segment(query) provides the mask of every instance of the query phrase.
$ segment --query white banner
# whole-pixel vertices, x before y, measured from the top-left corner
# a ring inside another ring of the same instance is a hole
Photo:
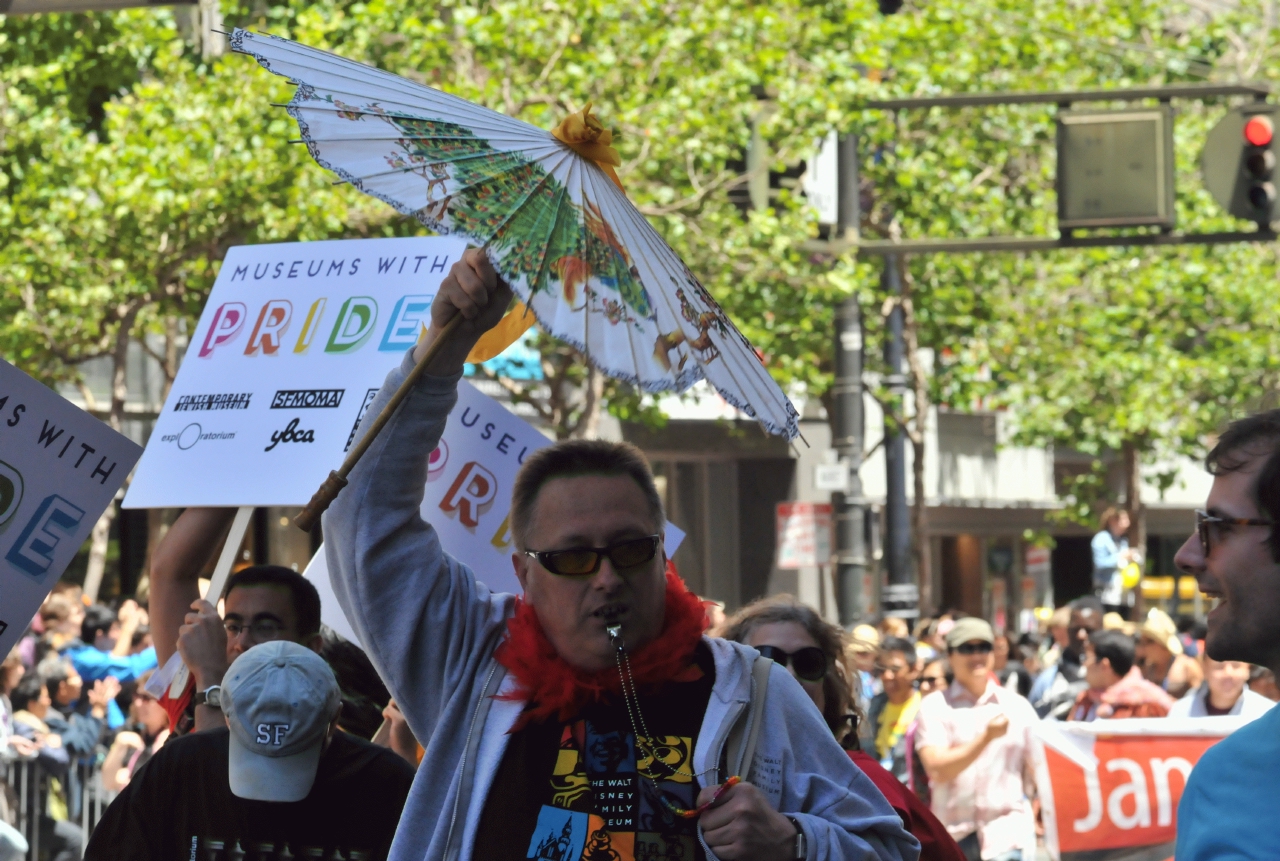
[[[37,609],[74,557],[143,451],[139,446],[8,363],[0,359],[0,654],[5,656],[24,631]]]
[[[124,503],[129,508],[204,506],[304,506],[329,472],[341,464],[357,423],[387,374],[416,341],[440,283],[466,246],[459,239],[420,237],[241,246],[229,250],[169,396],[158,419]]]
[[[1164,858],[1172,854],[1178,804],[1190,773],[1204,751],[1251,720],[1240,716],[1191,718],[1145,718],[1083,722],[1044,721],[1035,728],[1035,760],[1046,847],[1052,858],[1097,857],[1098,852],[1109,852],[1112,860]]]
[[[528,423],[464,380],[458,384],[458,402],[449,418],[437,449],[432,453],[421,514],[436,529],[445,551],[467,566],[493,591],[519,594],[521,590],[510,559],[513,547],[509,526],[511,490],[520,466],[529,454],[552,443]],[[331,590],[323,546],[314,556],[304,573],[321,594],[324,622],[352,641],[358,643]],[[666,527],[667,556],[674,555],[685,534],[670,522]]]

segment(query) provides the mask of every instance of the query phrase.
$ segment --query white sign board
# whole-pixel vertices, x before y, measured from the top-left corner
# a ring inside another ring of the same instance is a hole
[[[74,557],[142,453],[142,448],[8,363],[0,359],[0,655],[6,655],[24,631],[37,609]]]
[[[832,131],[823,140],[817,153],[806,162],[806,169],[801,179],[802,189],[810,205],[816,213],[819,223],[830,225],[837,224],[839,213],[838,140],[836,133]]]
[[[832,553],[832,505],[797,502],[777,503],[777,568],[784,570],[830,565]]]
[[[357,423],[386,376],[418,338],[439,285],[466,246],[459,239],[426,237],[292,243],[237,247],[229,250],[123,505],[132,508],[203,506],[304,506],[327,475],[341,464]]]
[[[821,491],[846,492],[848,488],[849,468],[847,462],[817,464],[814,468],[814,488]]]
[[[509,525],[511,491],[517,472],[528,454],[553,443],[518,416],[464,380],[458,386],[459,399],[448,420],[438,448],[431,454],[421,514],[436,530],[445,551],[470,568],[483,583],[496,592],[521,593],[511,562],[513,546]],[[314,556],[304,573],[320,591],[324,622],[349,639],[358,643],[333,594],[323,547]],[[668,557],[674,554],[685,534],[670,522],[666,526],[666,545]]]

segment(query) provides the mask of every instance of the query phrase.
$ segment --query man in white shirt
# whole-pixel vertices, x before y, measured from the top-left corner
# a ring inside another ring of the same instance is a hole
[[[947,635],[946,644],[955,680],[948,689],[930,694],[921,703],[915,744],[918,755],[929,776],[933,810],[971,861],[1032,861],[1035,857],[1035,824],[1030,798],[1032,781],[1031,734],[1038,717],[1027,699],[1000,686],[992,676],[994,635],[990,625],[979,618],[963,618]]]
[[[1200,717],[1224,715],[1243,715],[1251,719],[1259,717],[1267,712],[1274,704],[1271,700],[1247,688],[1251,667],[1248,663],[1237,661],[1219,661],[1202,654],[1200,660],[1205,678],[1204,683],[1175,703],[1169,711],[1169,717]]]

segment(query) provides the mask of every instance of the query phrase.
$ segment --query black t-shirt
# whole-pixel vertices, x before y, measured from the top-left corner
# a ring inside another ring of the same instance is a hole
[[[224,861],[276,858],[287,845],[293,858],[332,857],[335,849],[345,858],[386,859],[415,770],[397,754],[342,732],[335,733],[321,760],[311,792],[302,802],[271,802],[242,799],[231,793],[228,776],[229,729],[195,733],[173,740],[156,753],[105,811],[88,844],[85,859],[129,859]],[[322,855],[308,854],[308,850],[323,849]]]
[[[530,724],[513,734],[486,800],[472,856],[487,861],[663,861],[705,859],[697,834],[697,820],[678,817],[662,802],[662,797],[684,810],[693,808],[702,784],[694,774],[693,753],[714,680],[714,664],[709,649],[700,642],[690,668],[677,679],[640,696],[640,716],[653,739],[654,760],[636,746],[630,717],[621,697],[585,708],[580,719]]]

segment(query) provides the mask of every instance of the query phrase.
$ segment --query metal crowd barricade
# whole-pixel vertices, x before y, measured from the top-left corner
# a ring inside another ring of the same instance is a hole
[[[43,769],[36,758],[13,758],[0,763],[0,769],[8,773],[3,782],[7,783],[15,828],[22,833],[29,845],[27,861],[42,861],[49,856],[49,847],[41,847],[41,822],[45,818],[50,778],[55,777]],[[101,752],[92,763],[81,762],[71,766],[78,772],[79,806],[78,816],[71,819],[79,826],[81,841],[81,856],[92,832],[116,793],[105,790],[102,785],[100,766],[103,758]],[[68,774],[61,777],[63,789],[68,795],[68,809],[73,810],[76,806],[70,797],[71,783]]]

